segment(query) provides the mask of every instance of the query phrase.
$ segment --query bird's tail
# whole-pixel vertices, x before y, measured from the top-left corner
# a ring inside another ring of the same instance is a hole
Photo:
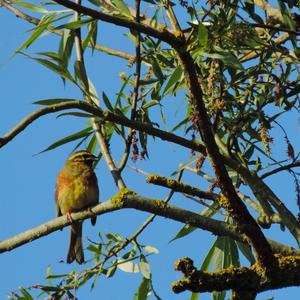
[[[67,258],[67,263],[71,263],[75,260],[80,264],[84,262],[84,254],[82,244],[82,222],[76,222],[71,225],[70,230],[70,240],[68,253]]]

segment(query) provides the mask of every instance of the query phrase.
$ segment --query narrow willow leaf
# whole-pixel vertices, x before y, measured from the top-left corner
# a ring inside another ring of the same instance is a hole
[[[57,141],[49,146],[45,149],[38,153],[39,154],[43,153],[47,151],[52,150],[58,147],[70,142],[84,137],[91,134],[92,129],[93,128],[89,127],[82,130],[66,137]]]
[[[138,289],[133,298],[133,300],[145,300],[147,299],[149,294],[150,294],[151,290],[150,280],[143,277],[143,279]]]
[[[169,243],[173,242],[173,241],[184,237],[188,235],[197,229],[197,228],[192,226],[186,223],[176,235],[174,238],[169,241]],[[200,215],[207,217],[211,217],[216,213],[219,208],[219,204],[215,202],[210,205],[210,206],[203,209],[200,213]]]
[[[63,30],[63,34],[60,41],[58,53],[61,58],[62,62],[62,65],[66,68],[68,67],[74,44],[75,38],[74,32],[68,29]]]
[[[72,76],[67,69],[60,65],[57,65],[51,61],[45,59],[30,57],[32,59],[38,62],[52,71],[58,74],[62,77],[68,80],[77,85],[76,81],[75,80]],[[28,54],[27,56],[29,57]]]
[[[93,136],[91,138],[87,147],[87,151],[89,151],[91,153],[95,153],[95,152],[97,145],[97,141],[96,136],[94,133]]]
[[[238,247],[238,248],[250,263],[251,265],[255,263],[255,261],[256,261],[251,249],[251,247],[247,244],[236,241],[236,243]]]
[[[45,14],[50,12],[49,11],[41,7],[35,5],[31,3],[30,3],[16,0],[12,2],[15,4],[13,5],[17,5],[33,11],[36,12]]]
[[[180,81],[182,80],[183,75],[183,71],[181,66],[179,65],[174,71],[170,77],[167,83],[163,92],[163,96],[167,95],[171,90],[174,86],[176,84]]]
[[[201,23],[198,23],[198,30],[197,35],[199,48],[202,49],[206,48],[208,41],[208,31],[206,27]]]
[[[228,52],[222,51],[223,52],[213,53],[207,53],[203,52],[201,55],[205,57],[217,59],[220,59],[226,66],[231,67],[235,69],[239,69],[242,70],[244,69],[242,65],[236,57],[232,54]]]
[[[130,18],[131,19],[133,19],[133,17],[132,17],[129,9],[126,3],[122,0],[112,0],[112,1],[114,4],[118,9],[121,13],[123,15]]]
[[[240,265],[240,260],[238,250],[238,248],[236,243],[237,242],[230,238],[228,238],[229,248],[230,255],[231,259],[231,265],[237,267],[241,266]]]
[[[84,39],[83,44],[84,51],[89,44],[93,51],[94,52],[97,41],[98,26],[98,22],[96,20],[88,24],[88,34],[86,38]]]
[[[36,54],[50,58],[59,63],[62,63],[62,59],[60,55],[54,52],[39,52]]]
[[[109,99],[104,91],[102,93],[102,98],[104,102],[104,103],[106,106],[110,111],[114,111],[114,109],[112,105],[109,100]]]
[[[163,83],[164,79],[163,73],[159,64],[156,59],[152,57],[150,60],[152,67],[153,72],[154,74],[161,84]]]
[[[87,19],[83,19],[76,21],[69,22],[61,25],[57,26],[57,29],[64,29],[75,30],[80,28],[84,25],[89,23],[93,21],[92,17]]]
[[[56,119],[57,118],[65,116],[73,116],[87,118],[91,118],[94,116],[92,115],[87,113],[77,112],[65,112],[67,113],[62,113],[58,115],[57,115]]]
[[[19,289],[22,294],[23,294],[24,298],[23,297],[20,299],[27,300],[34,300],[34,299],[24,287],[20,287]]]
[[[112,277],[115,273],[117,269],[117,267],[115,264],[113,265],[107,270],[106,277],[108,278]]]
[[[130,80],[130,76],[128,77],[127,77],[120,89],[118,93],[117,92],[117,97],[115,105],[115,107],[120,107],[121,105],[121,99],[123,95],[123,92],[126,87],[128,84]]]
[[[171,132],[173,132],[177,130],[181,127],[185,125],[189,122],[189,118],[186,118],[181,121],[171,129]]]
[[[151,271],[149,263],[147,262],[144,256],[141,259],[140,263],[138,264],[139,268],[139,269],[141,273],[146,279],[150,279],[151,277]]]
[[[226,292],[224,291],[220,291],[222,292],[214,292],[212,293],[213,299],[214,300],[224,300],[226,296]]]
[[[39,38],[42,33],[46,30],[48,26],[51,22],[55,21],[55,17],[54,15],[48,16],[47,15],[42,17],[38,25],[36,26],[31,35],[14,53],[13,56],[20,52],[26,48],[28,48],[35,40]]]
[[[57,104],[64,103],[72,101],[81,101],[77,99],[60,98],[52,98],[54,99],[49,99],[39,100],[32,103],[35,104],[48,106],[49,105],[53,105]]]
[[[76,60],[74,64],[74,67],[75,77],[78,78],[81,84],[82,88],[86,91],[90,90],[89,89],[89,85],[88,78],[86,72],[85,66],[83,65],[82,61],[78,60]]]

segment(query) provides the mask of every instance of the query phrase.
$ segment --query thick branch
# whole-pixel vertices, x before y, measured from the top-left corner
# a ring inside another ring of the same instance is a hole
[[[188,258],[183,258],[176,262],[175,269],[180,271],[184,274],[184,278],[173,283],[173,292],[178,293],[188,290],[194,292],[207,292],[227,290],[232,289],[236,291],[242,291],[251,293],[258,292],[262,292],[268,290],[300,285],[300,276],[298,275],[300,271],[300,256],[286,256],[276,255],[276,259],[278,266],[278,270],[271,279],[265,276],[266,275],[262,270],[257,263],[249,268],[241,267],[231,267],[218,272],[204,272],[196,269],[193,265],[193,261]]]
[[[44,115],[68,109],[79,109],[88,112],[105,120],[147,133],[148,134],[162,139],[202,153],[205,151],[205,147],[202,145],[178,136],[153,127],[152,125],[136,121],[132,121],[127,118],[101,109],[82,101],[72,101],[40,108],[21,121],[17,126],[0,138],[0,148],[9,142],[20,133],[29,125],[37,119]],[[269,200],[280,214],[284,223],[289,229],[296,239],[299,245],[300,243],[300,226],[295,217],[276,196],[268,187],[265,183],[247,169],[233,159],[227,157],[223,157],[226,165],[238,172],[249,186],[257,197],[266,197],[267,194]]]
[[[72,220],[75,221],[84,220],[99,215],[126,208],[130,208],[151,213],[199,228],[209,231],[214,234],[222,236],[228,236],[234,239],[242,242],[246,242],[245,237],[238,233],[236,225],[231,225],[224,222],[205,217],[187,210],[166,204],[163,200],[147,198],[139,195],[126,189],[124,189],[111,199],[87,210],[71,214]],[[63,216],[26,231],[6,240],[0,242],[0,253],[10,251],[16,248],[47,235],[71,224],[67,216]],[[293,255],[300,255],[300,251],[289,246],[284,245],[274,241],[270,241],[274,252],[278,252]]]
[[[257,254],[258,261],[269,271],[276,267],[276,262],[274,259],[270,246],[258,225],[249,213],[245,205],[237,194],[230,178],[224,164],[224,161],[219,151],[212,131],[212,127],[209,120],[203,99],[202,91],[198,79],[193,59],[186,50],[178,49],[178,53],[180,57],[183,67],[185,73],[186,83],[191,95],[191,101],[194,107],[196,116],[196,125],[206,146],[206,150],[209,157],[216,176],[217,181],[223,194],[222,201],[219,201],[220,205],[224,207],[238,225],[242,233],[246,235]]]
[[[141,33],[149,35],[167,43],[173,46],[178,46],[182,45],[182,40],[178,38],[167,30],[160,31],[155,29],[150,26],[131,20],[103,13],[75,3],[68,0],[54,0],[55,2],[73,10],[81,14],[87,15],[95,19],[97,19],[113,24],[130,29],[133,29]]]

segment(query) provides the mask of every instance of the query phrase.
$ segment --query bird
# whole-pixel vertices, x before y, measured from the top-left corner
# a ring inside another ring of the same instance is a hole
[[[56,211],[57,217],[64,215],[71,221],[70,232],[70,239],[67,257],[67,263],[72,263],[75,259],[79,265],[84,262],[84,255],[82,243],[82,221],[73,221],[71,217],[71,213],[80,211],[96,205],[99,203],[99,190],[97,177],[93,169],[93,163],[98,158],[88,151],[82,150],[73,153],[68,158],[64,166],[57,176],[55,193]],[[92,225],[96,225],[96,217],[92,217],[91,220]]]

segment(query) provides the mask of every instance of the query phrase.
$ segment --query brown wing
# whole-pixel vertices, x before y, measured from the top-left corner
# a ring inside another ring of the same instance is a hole
[[[62,214],[60,210],[58,199],[59,190],[58,187],[59,185],[59,181],[57,177],[57,180],[55,190],[55,196],[56,212],[56,217],[62,216]]]
[[[98,181],[96,176],[94,172],[92,172],[90,177],[89,180],[91,185],[89,185],[94,187],[93,193],[94,195],[93,201],[93,205],[97,205],[99,202],[99,192]],[[96,224],[97,217],[92,217],[91,220],[91,224],[94,225]]]
[[[67,180],[65,175],[63,171],[64,170],[62,170],[57,177],[55,193],[56,211],[56,215],[57,217],[62,216],[62,214],[59,201],[59,195],[62,190],[63,190],[66,185]]]

